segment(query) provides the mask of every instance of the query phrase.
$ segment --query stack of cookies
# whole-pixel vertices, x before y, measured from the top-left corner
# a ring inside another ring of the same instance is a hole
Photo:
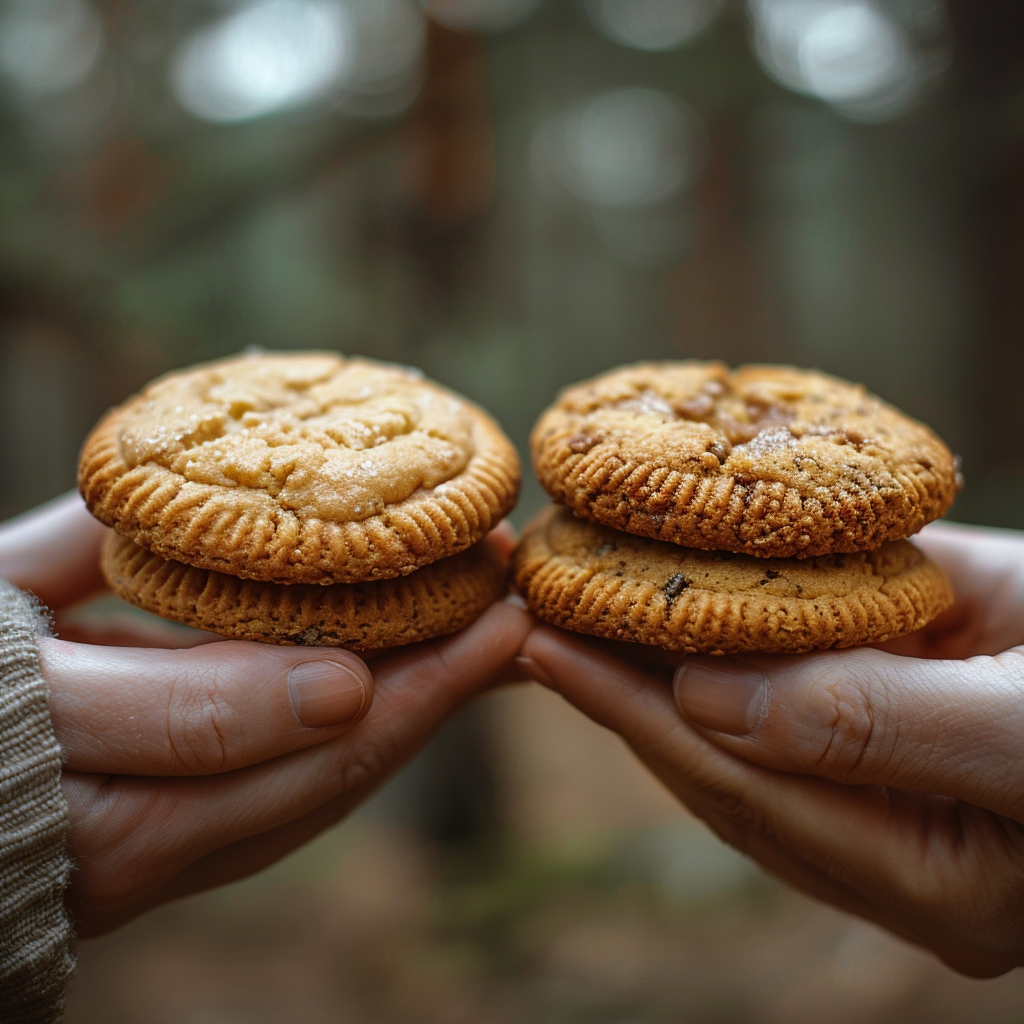
[[[718,363],[673,362],[630,365],[569,389],[539,418],[530,443],[539,480],[555,501],[529,525],[513,558],[514,583],[538,618],[569,630],[691,653],[794,652],[881,642],[919,629],[951,603],[951,589],[941,570],[906,539],[947,510],[959,489],[956,459],[933,432],[854,385],[819,373],[782,367],[750,366],[733,371]]]
[[[251,355],[205,365],[164,377],[103,419],[86,440],[80,459],[79,487],[92,514],[114,529],[104,551],[104,570],[113,589],[131,603],[162,616],[234,638],[282,644],[335,645],[362,651],[409,643],[454,632],[470,622],[505,592],[505,569],[484,537],[516,503],[520,470],[515,448],[491,418],[466,400],[406,368],[325,353]]]

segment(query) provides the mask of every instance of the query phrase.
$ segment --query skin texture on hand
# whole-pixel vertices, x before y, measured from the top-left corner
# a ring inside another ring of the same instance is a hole
[[[50,688],[51,717],[66,760],[62,783],[70,814],[69,851],[76,866],[66,900],[80,936],[101,935],[162,902],[242,878],[272,863],[346,815],[410,759],[448,717],[508,667],[529,631],[530,619],[518,606],[495,604],[472,626],[453,636],[383,653],[367,661],[339,648],[278,647],[234,641],[210,642],[180,650],[181,633],[146,622],[138,627],[129,619],[92,637],[80,626],[75,640],[41,639],[41,665]],[[103,533],[75,495],[0,528],[0,575],[36,593],[56,611],[59,630],[62,608],[96,592],[102,585],[97,563]],[[505,555],[511,547],[510,532],[504,526],[492,540]]]
[[[524,646],[522,666],[600,723],[621,734],[653,772],[723,838],[793,885],[934,951],[955,970],[985,978],[1024,964],[1024,535],[938,524],[925,530],[919,542],[949,573],[957,596],[956,606],[924,630],[882,648],[785,657],[684,658],[676,671],[654,652],[590,641],[546,627],[535,628]]]

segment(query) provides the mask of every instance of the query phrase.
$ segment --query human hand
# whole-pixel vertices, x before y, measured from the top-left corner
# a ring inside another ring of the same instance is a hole
[[[621,734],[656,775],[722,838],[798,888],[931,949],[951,967],[971,975],[988,978],[1024,963],[1024,630],[1024,535],[936,523],[920,536],[920,545],[948,571],[957,597],[955,606],[927,628],[880,648],[792,656],[686,657],[674,670],[642,662],[664,660],[663,652],[584,639],[546,626],[534,629],[523,648],[523,667],[601,724]]]
[[[526,612],[502,602],[458,635],[376,655],[371,665],[342,649],[281,647],[224,640],[183,650],[112,646],[108,643],[181,644],[179,634],[158,635],[159,626],[121,624],[113,636],[103,630],[104,645],[41,638],[41,666],[50,688],[50,714],[66,760],[61,784],[70,809],[69,852],[76,866],[65,900],[81,936],[97,936],[168,900],[239,879],[269,865],[344,816],[411,758],[450,714],[492,680],[517,653],[530,625]],[[0,528],[0,575],[33,591],[58,611],[103,586],[97,563],[103,532],[75,496],[59,500],[33,515]],[[500,533],[495,541],[507,551],[509,537]],[[79,626],[78,639],[97,639]]]

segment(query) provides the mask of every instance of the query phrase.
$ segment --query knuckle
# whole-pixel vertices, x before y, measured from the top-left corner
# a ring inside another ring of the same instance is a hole
[[[735,828],[739,829],[743,832],[760,831],[763,824],[761,816],[751,804],[738,793],[721,790],[710,794],[717,814]]]
[[[369,786],[375,786],[388,772],[391,760],[382,749],[376,746],[364,745],[346,759],[340,772],[345,793],[353,793]]]
[[[634,736],[624,729],[623,737],[646,764],[653,769],[659,765],[669,770],[655,772],[718,837],[741,852],[747,854],[765,840],[775,838],[776,829],[762,802],[748,792],[746,786],[727,773],[722,773],[718,763],[705,758],[680,760],[680,749],[676,739],[685,728],[676,721],[662,731],[653,732],[646,730]]]
[[[882,768],[893,757],[893,745],[887,728],[888,708],[883,687],[872,687],[870,679],[860,674],[848,674],[839,677],[831,676],[824,680],[819,687],[824,705],[823,725],[816,730],[818,744],[814,757],[814,767],[822,776],[839,781],[856,782],[859,775]]]
[[[169,691],[167,722],[169,752],[174,764],[191,774],[212,774],[228,770],[243,742],[239,721],[224,695],[219,674],[212,669],[197,674],[177,676]]]
[[[132,915],[150,891],[161,883],[160,863],[155,863],[151,846],[144,839],[155,821],[163,820],[159,791],[153,788],[121,785],[117,778],[72,777],[61,782],[71,810],[67,849],[73,864],[65,901],[76,920],[76,930],[81,937],[101,935]]]
[[[704,782],[700,788],[700,796],[691,808],[699,815],[719,838],[742,853],[749,854],[762,841],[773,837],[774,831],[769,820],[758,806],[735,788],[714,782]]]

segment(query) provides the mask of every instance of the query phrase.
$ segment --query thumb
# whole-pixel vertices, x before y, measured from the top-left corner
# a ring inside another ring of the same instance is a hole
[[[49,687],[49,707],[67,770],[104,774],[151,775],[204,775],[234,770],[322,743],[355,724],[372,704],[374,678],[362,659],[341,648],[283,647],[240,641],[223,641],[183,650],[158,650],[78,644],[51,638],[39,639],[40,664]]]
[[[993,657],[978,657],[963,661],[934,661],[902,657],[867,648],[794,657],[752,656],[720,658],[696,657],[686,658],[675,671],[674,694],[680,713],[719,746],[746,759],[774,769],[812,775],[847,784],[874,784],[951,796],[1024,822],[1024,656],[1024,647]]]

